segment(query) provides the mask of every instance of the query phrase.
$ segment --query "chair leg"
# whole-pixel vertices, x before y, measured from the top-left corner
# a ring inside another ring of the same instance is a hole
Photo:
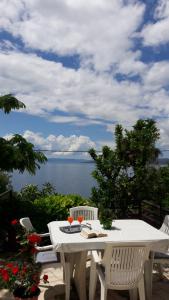
[[[145,291],[144,282],[144,278],[142,277],[138,285],[139,296],[139,300],[145,300]]]
[[[97,277],[96,264],[93,260],[91,260],[90,275],[89,290],[89,300],[94,300],[96,288],[97,281]]]
[[[137,288],[133,288],[135,289],[131,289],[129,290],[130,300],[137,300],[138,298],[138,292]]]
[[[101,280],[101,298],[99,299],[104,300],[108,299],[107,298],[107,289]]]

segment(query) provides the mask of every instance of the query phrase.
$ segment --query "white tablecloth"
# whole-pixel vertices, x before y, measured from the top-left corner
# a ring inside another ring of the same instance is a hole
[[[121,243],[133,243],[137,242],[143,244],[149,244],[151,249],[155,251],[166,251],[169,245],[169,236],[146,223],[146,222],[139,220],[116,220],[112,222],[113,230],[106,230],[108,236],[96,238],[88,239],[81,236],[80,233],[67,234],[60,231],[59,226],[68,226],[68,221],[54,221],[49,223],[48,226],[50,234],[51,241],[54,247],[55,251],[61,251],[69,253],[81,251],[90,250],[104,249],[106,242]],[[103,230],[101,225],[100,225],[99,221],[87,221],[92,224],[92,229]],[[78,222],[74,222],[73,225],[77,223]],[[85,220],[83,223],[85,224]]]

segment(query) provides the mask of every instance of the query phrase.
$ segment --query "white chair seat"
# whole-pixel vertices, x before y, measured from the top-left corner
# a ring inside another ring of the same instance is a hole
[[[38,252],[36,256],[36,263],[52,263],[52,262],[56,263],[58,260],[55,252],[50,250],[51,251]]]

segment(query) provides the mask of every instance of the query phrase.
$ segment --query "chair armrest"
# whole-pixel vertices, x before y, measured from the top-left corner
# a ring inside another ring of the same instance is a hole
[[[37,234],[41,237],[45,237],[50,236],[50,235],[49,231],[48,233],[43,233],[39,234],[39,233]]]
[[[53,250],[53,245],[48,245],[46,246],[35,246],[35,249],[38,251],[42,251]]]

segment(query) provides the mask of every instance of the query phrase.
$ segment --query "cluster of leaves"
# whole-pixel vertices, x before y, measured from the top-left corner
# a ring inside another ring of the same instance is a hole
[[[41,191],[37,190],[36,186],[26,186],[19,195],[16,193],[11,193],[11,197],[7,197],[1,198],[0,205],[0,216],[1,214],[0,223],[0,248],[6,249],[10,249],[14,247],[14,241],[10,242],[14,235],[13,227],[11,226],[10,221],[15,218],[19,219],[25,216],[30,216],[31,220],[37,231],[42,232],[47,230],[46,224],[54,220],[62,220],[66,219],[69,214],[69,208],[74,206],[85,205],[89,205],[89,200],[86,199],[78,195],[65,195],[53,194],[51,190],[45,188],[50,186],[48,184],[44,186]],[[36,199],[34,198],[36,194]],[[10,240],[8,239],[10,235]]]
[[[19,289],[23,294],[21,295],[27,297],[33,293],[39,292],[38,286],[40,282],[40,264],[35,263],[33,257],[36,252],[35,246],[41,241],[41,237],[34,233],[26,234],[22,229],[17,219],[13,219],[11,223],[15,228],[17,232],[17,241],[19,246],[19,250],[17,254],[10,259],[4,261],[0,261],[0,287],[8,289],[13,292]],[[48,275],[44,275],[42,279],[44,283],[48,283]]]
[[[46,224],[54,220],[66,220],[69,215],[69,210],[71,207],[85,205],[90,205],[90,201],[78,195],[63,195],[57,194],[59,195],[51,195],[37,199],[34,202],[34,210],[36,211],[36,215],[38,215],[38,220],[35,220],[36,227],[37,229],[42,231],[42,224]]]
[[[36,169],[39,168],[41,163],[46,163],[47,159],[43,153],[39,151],[35,151],[34,145],[18,134],[14,134],[11,138],[7,139],[0,137],[0,170],[3,171],[11,172],[14,170],[18,170],[23,173],[26,169],[30,174],[35,174]],[[25,108],[25,104],[17,99],[11,94],[7,94],[9,95],[0,96],[0,107],[6,114],[10,113],[12,109],[18,109]]]
[[[0,168],[2,171],[6,171],[11,172],[14,170],[18,170],[23,173],[26,169],[30,174],[35,174],[35,170],[41,167],[39,163],[43,163],[47,161],[47,159],[42,152],[38,151],[35,151],[34,146],[31,142],[30,144],[25,138],[18,134],[13,135],[9,140],[0,137]]]
[[[47,182],[42,185],[42,188],[39,188],[38,185],[31,184],[29,185],[24,186],[17,195],[18,195],[19,198],[23,200],[32,201],[32,202],[36,199],[43,197],[45,197],[51,195],[55,195],[57,194],[55,188],[48,182]]]
[[[93,173],[93,177],[97,180],[97,186],[92,189],[92,201],[100,208],[100,212],[104,212],[108,208],[118,215],[118,217],[126,217],[128,208],[136,205],[140,207],[142,200],[152,200],[169,197],[169,167],[154,168],[153,164],[157,161],[160,152],[155,145],[159,138],[159,131],[157,128],[154,120],[149,119],[147,120],[138,120],[131,130],[125,130],[119,125],[116,126],[115,133],[115,138],[116,146],[114,150],[106,146],[103,147],[101,155],[98,155],[94,149],[90,149],[89,153],[95,162],[96,168]]]

